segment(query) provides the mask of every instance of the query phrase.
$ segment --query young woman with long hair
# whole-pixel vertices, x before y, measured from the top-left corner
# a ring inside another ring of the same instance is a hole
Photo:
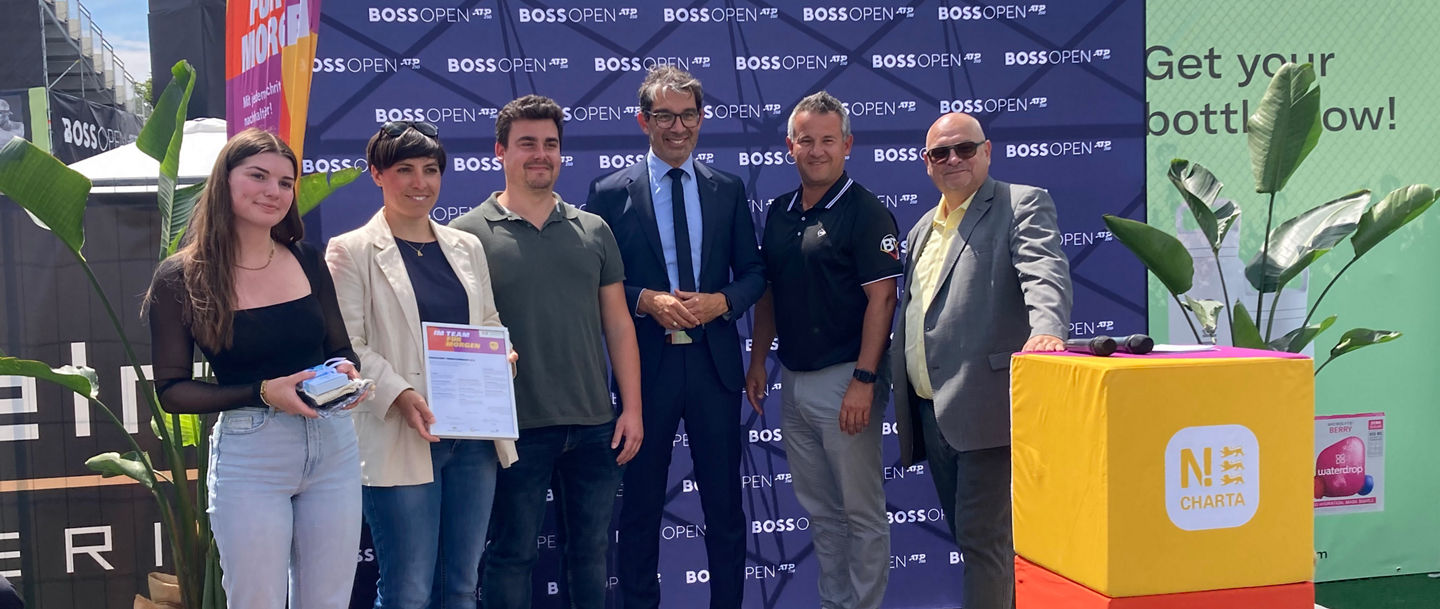
[[[251,128],[234,136],[221,150],[180,250],[159,265],[146,298],[152,338],[154,380],[162,406],[171,413],[221,413],[212,433],[207,481],[211,522],[224,573],[223,582],[230,609],[276,609],[287,605],[295,609],[346,609],[352,588],[360,533],[360,468],[354,426],[347,411],[319,413],[301,399],[296,387],[317,374],[311,368],[326,364],[353,379],[359,376],[329,272],[318,250],[302,242],[303,225],[294,204],[299,163],[289,147],[272,134]],[[192,373],[196,346],[211,364],[216,383],[195,380]]]

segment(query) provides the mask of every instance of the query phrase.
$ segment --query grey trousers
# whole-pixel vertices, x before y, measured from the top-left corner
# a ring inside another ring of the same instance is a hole
[[[888,381],[879,381],[868,427],[855,436],[843,432],[838,425],[841,404],[856,364],[850,361],[815,371],[797,372],[782,368],[783,439],[798,501],[810,514],[812,537],[819,568],[818,586],[822,609],[879,609],[888,582],[890,549],[889,529],[882,478],[881,451],[882,417],[888,391]]]
[[[1011,455],[1009,446],[969,451],[957,451],[943,438],[936,421],[933,402],[921,399],[919,406],[920,421],[932,476],[944,515],[959,548],[963,565],[962,602],[965,609],[1014,609],[1014,558],[1011,504]]]

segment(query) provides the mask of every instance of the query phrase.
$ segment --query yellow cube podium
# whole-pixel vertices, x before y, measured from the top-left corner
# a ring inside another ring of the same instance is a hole
[[[1014,540],[1017,553],[1027,560],[1112,598],[1308,582],[1313,574],[1313,365],[1310,359],[1262,351],[1222,348],[1204,353],[1101,357],[1061,354],[1018,354],[1011,365]]]

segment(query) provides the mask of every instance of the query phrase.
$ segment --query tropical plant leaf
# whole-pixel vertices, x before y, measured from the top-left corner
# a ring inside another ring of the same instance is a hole
[[[1238,300],[1234,303],[1233,312],[1233,323],[1231,329],[1233,346],[1257,349],[1270,349],[1263,339],[1255,322],[1244,306]]]
[[[352,167],[328,173],[315,173],[304,175],[299,179],[296,201],[299,214],[303,216],[312,210],[338,189],[351,183],[364,172],[360,169]]]
[[[1362,215],[1351,241],[1355,251],[1354,257],[1358,258],[1371,249],[1381,241],[1426,211],[1436,201],[1437,191],[1426,185],[1410,185],[1393,191]]]
[[[177,243],[193,211],[194,199],[186,200],[182,197],[177,210],[177,194],[176,186],[185,119],[195,80],[195,71],[185,59],[172,66],[172,78],[160,96],[150,117],[142,129],[136,143],[140,150],[160,163],[157,185],[157,201],[161,216],[161,254],[170,251],[170,244]]]
[[[1193,163],[1183,159],[1175,159],[1171,161],[1167,177],[1180,193],[1210,245],[1212,251],[1218,251],[1220,243],[1216,216],[1212,207],[1223,185],[1209,170],[1197,163]]]
[[[1217,231],[1216,250],[1223,243],[1230,230],[1241,215],[1241,210],[1232,200],[1220,198],[1216,200],[1216,206],[1212,209],[1217,221]]]
[[[91,184],[90,180],[23,138],[16,137],[0,147],[0,191],[25,209],[36,224],[56,235],[71,251],[79,255],[84,244],[83,216]]]
[[[1270,347],[1275,350],[1293,353],[1299,353],[1312,342],[1315,337],[1333,325],[1338,316],[1332,315],[1316,324],[1311,324],[1294,329],[1285,335],[1269,342]]]
[[[203,432],[200,415],[190,414],[182,414],[178,415],[165,412],[162,416],[168,425],[169,434],[172,439],[178,437],[182,440],[182,446],[197,446]],[[160,437],[158,418],[152,418],[150,423],[152,432],[156,437]],[[179,421],[178,434],[173,417],[178,417]]]
[[[1320,105],[1320,87],[1313,87],[1315,75],[1311,64],[1286,63],[1280,67],[1271,81],[1255,112],[1248,119],[1248,136],[1256,193],[1275,193],[1281,191],[1290,177],[1315,146],[1322,131]]]
[[[1322,255],[1329,251],[1353,232],[1371,198],[1369,190],[1361,190],[1321,205],[1283,223],[1271,233],[1263,257],[1259,251],[1247,266],[1245,273],[1252,286],[1264,293],[1276,292]]]
[[[163,260],[178,250],[200,197],[204,190],[206,182],[202,180],[201,182],[175,190],[173,196],[167,225],[162,226],[162,249],[159,256]],[[166,215],[162,212],[162,218]]]
[[[1182,243],[1173,236],[1142,222],[1107,214],[1102,217],[1112,234],[1137,256],[1147,269],[1154,273],[1172,294],[1177,296],[1189,291],[1193,284],[1193,259]]]
[[[1345,332],[1335,346],[1330,349],[1330,357],[1316,370],[1316,375],[1337,358],[1343,355],[1368,346],[1392,341],[1403,335],[1399,331],[1373,330],[1365,328],[1356,328]]]
[[[1225,306],[1221,302],[1207,299],[1203,300],[1195,300],[1187,295],[1184,300],[1186,307],[1196,315],[1207,335],[1213,336],[1216,332],[1218,327],[1218,313]]]
[[[1365,328],[1356,328],[1345,332],[1335,346],[1330,350],[1331,359],[1367,346],[1389,342],[1402,336],[1402,332],[1385,330],[1373,330]]]
[[[153,491],[157,485],[153,470],[148,464],[148,458],[132,450],[122,455],[116,452],[109,452],[96,455],[86,460],[85,465],[105,477],[125,476],[137,481]]]
[[[0,376],[18,376],[34,378],[58,384],[73,392],[89,399],[97,399],[99,387],[97,374],[93,369],[86,367],[76,367],[68,365],[58,368],[52,368],[43,362],[9,357],[0,357]]]

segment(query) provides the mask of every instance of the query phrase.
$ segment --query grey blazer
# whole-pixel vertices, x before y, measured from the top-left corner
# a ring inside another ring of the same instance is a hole
[[[937,290],[925,317],[925,348],[938,426],[946,443],[962,452],[1010,445],[1009,365],[1011,355],[1035,334],[1067,338],[1072,300],[1068,261],[1063,253],[1054,202],[1044,189],[987,179],[974,196],[945,258]],[[905,264],[905,282],[891,354],[895,406],[902,461],[907,466],[926,458],[918,407],[919,400],[909,382],[905,357],[906,309],[915,295],[911,289],[915,263],[931,233],[934,209],[922,217],[908,234],[909,255]]]

